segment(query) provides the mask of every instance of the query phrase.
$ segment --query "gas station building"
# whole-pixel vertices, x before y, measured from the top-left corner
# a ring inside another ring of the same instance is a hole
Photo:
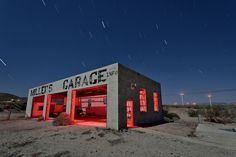
[[[163,119],[162,103],[161,96],[161,87],[159,83],[118,63],[115,63],[104,67],[80,74],[57,81],[29,89],[26,113],[27,117],[37,118],[41,117],[45,120],[53,119],[63,112],[66,112],[72,119],[76,121],[78,125],[86,125],[109,128],[117,130],[130,127],[139,126],[157,123]]]

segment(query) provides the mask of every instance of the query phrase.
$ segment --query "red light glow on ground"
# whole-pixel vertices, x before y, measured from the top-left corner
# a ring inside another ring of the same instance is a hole
[[[96,118],[87,117],[85,118],[81,118],[77,120],[75,120],[75,125],[84,126],[88,126],[97,127],[106,128],[106,120],[104,117],[103,119],[99,118],[100,119]]]

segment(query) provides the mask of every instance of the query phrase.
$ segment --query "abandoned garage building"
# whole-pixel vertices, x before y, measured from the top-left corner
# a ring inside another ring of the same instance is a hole
[[[26,111],[26,116],[34,118],[43,117],[44,120],[49,120],[57,117],[60,113],[65,112],[79,125],[88,125],[92,126],[105,127],[118,130],[124,128],[156,123],[163,119],[162,109],[161,90],[160,83],[154,81],[118,63],[116,63],[101,68],[77,75],[37,87],[29,89],[27,106]]]

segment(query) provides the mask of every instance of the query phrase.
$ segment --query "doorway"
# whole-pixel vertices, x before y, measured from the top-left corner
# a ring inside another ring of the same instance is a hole
[[[67,95],[67,92],[63,92],[61,93],[57,93],[48,95],[47,100],[47,105],[46,114],[45,118],[46,120],[58,117],[62,112],[66,112]]]
[[[106,127],[107,105],[107,86],[105,85],[101,85],[103,86],[98,86],[90,88],[81,89],[76,91],[76,95],[74,111],[74,118],[78,124],[78,125],[93,126],[102,127]]]
[[[34,97],[33,100],[31,116],[33,118],[37,118],[42,117],[43,113],[44,101],[44,96],[37,96],[39,97]]]

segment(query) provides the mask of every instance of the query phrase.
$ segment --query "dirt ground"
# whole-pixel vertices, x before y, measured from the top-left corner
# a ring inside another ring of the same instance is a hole
[[[57,157],[64,156],[94,156],[117,157],[124,156],[171,157],[200,157],[204,156],[225,157],[236,157],[236,147],[229,147],[213,141],[209,141],[208,138],[209,128],[202,127],[196,130],[196,137],[187,136],[192,129],[192,126],[188,127],[185,123],[195,123],[196,119],[183,119],[179,122],[160,125],[151,127],[137,128],[121,131],[120,132],[102,128],[79,126],[73,126],[57,127],[53,126],[51,122],[39,122],[34,119],[25,119],[20,115],[14,114],[12,120],[8,121],[0,121],[0,156],[30,156],[34,157],[43,156],[53,156]],[[209,131],[219,128],[223,128],[224,126],[217,127],[213,126]],[[214,137],[224,134],[223,130],[222,132],[217,132]],[[234,133],[228,134],[226,139],[231,136],[236,134]],[[230,144],[234,144],[234,137],[232,140]],[[228,128],[236,126],[234,124],[228,127]],[[225,138],[223,135],[221,138]]]
[[[195,131],[197,127],[198,123],[198,119],[195,117],[189,117],[187,113],[188,109],[186,108],[175,108],[169,107],[168,109],[169,113],[175,113],[179,115],[180,117],[181,118],[173,123],[166,123],[164,124],[151,127],[149,127],[149,128],[157,131],[171,134],[176,135],[188,137],[186,136],[195,136]]]

